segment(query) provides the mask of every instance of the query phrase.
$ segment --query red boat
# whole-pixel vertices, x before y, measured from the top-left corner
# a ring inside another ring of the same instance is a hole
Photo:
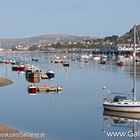
[[[27,89],[29,94],[32,95],[37,95],[35,94],[39,92],[39,90],[36,86],[32,85],[29,85]]]
[[[25,70],[25,65],[21,64],[22,65],[12,65],[12,71],[19,71],[22,72],[20,71],[24,72]]]
[[[25,71],[25,66],[26,65],[22,64],[18,66],[18,71]]]

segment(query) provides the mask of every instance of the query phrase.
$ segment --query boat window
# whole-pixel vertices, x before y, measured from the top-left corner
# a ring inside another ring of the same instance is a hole
[[[123,104],[127,104],[129,103],[125,103]]]
[[[126,99],[126,97],[122,96],[115,96],[114,98],[114,102],[118,102]]]

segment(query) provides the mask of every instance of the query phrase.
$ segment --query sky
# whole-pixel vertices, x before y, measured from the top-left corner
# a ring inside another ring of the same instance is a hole
[[[0,38],[19,38],[37,36],[47,34],[59,34],[76,35],[81,36],[102,37],[114,35],[118,35],[120,36],[129,31],[135,23],[136,25],[140,24],[140,0],[0,0]]]

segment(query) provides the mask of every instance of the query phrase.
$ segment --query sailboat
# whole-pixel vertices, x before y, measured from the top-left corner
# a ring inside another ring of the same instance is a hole
[[[124,96],[115,96],[114,99],[106,98],[104,100],[103,105],[104,109],[109,110],[115,111],[128,112],[139,112],[140,114],[140,101],[136,99],[136,27],[135,25],[133,29],[134,31],[134,42],[133,57],[133,72],[134,70],[133,75],[133,87],[132,94],[133,98],[132,99],[128,99]]]

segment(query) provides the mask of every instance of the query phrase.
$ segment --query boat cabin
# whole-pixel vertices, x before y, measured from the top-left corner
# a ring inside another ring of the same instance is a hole
[[[50,70],[46,73],[49,79],[56,77],[55,76],[55,75],[54,71],[50,71]]]
[[[123,101],[121,100],[126,100],[126,97],[124,96],[115,96],[113,101],[116,102]]]

